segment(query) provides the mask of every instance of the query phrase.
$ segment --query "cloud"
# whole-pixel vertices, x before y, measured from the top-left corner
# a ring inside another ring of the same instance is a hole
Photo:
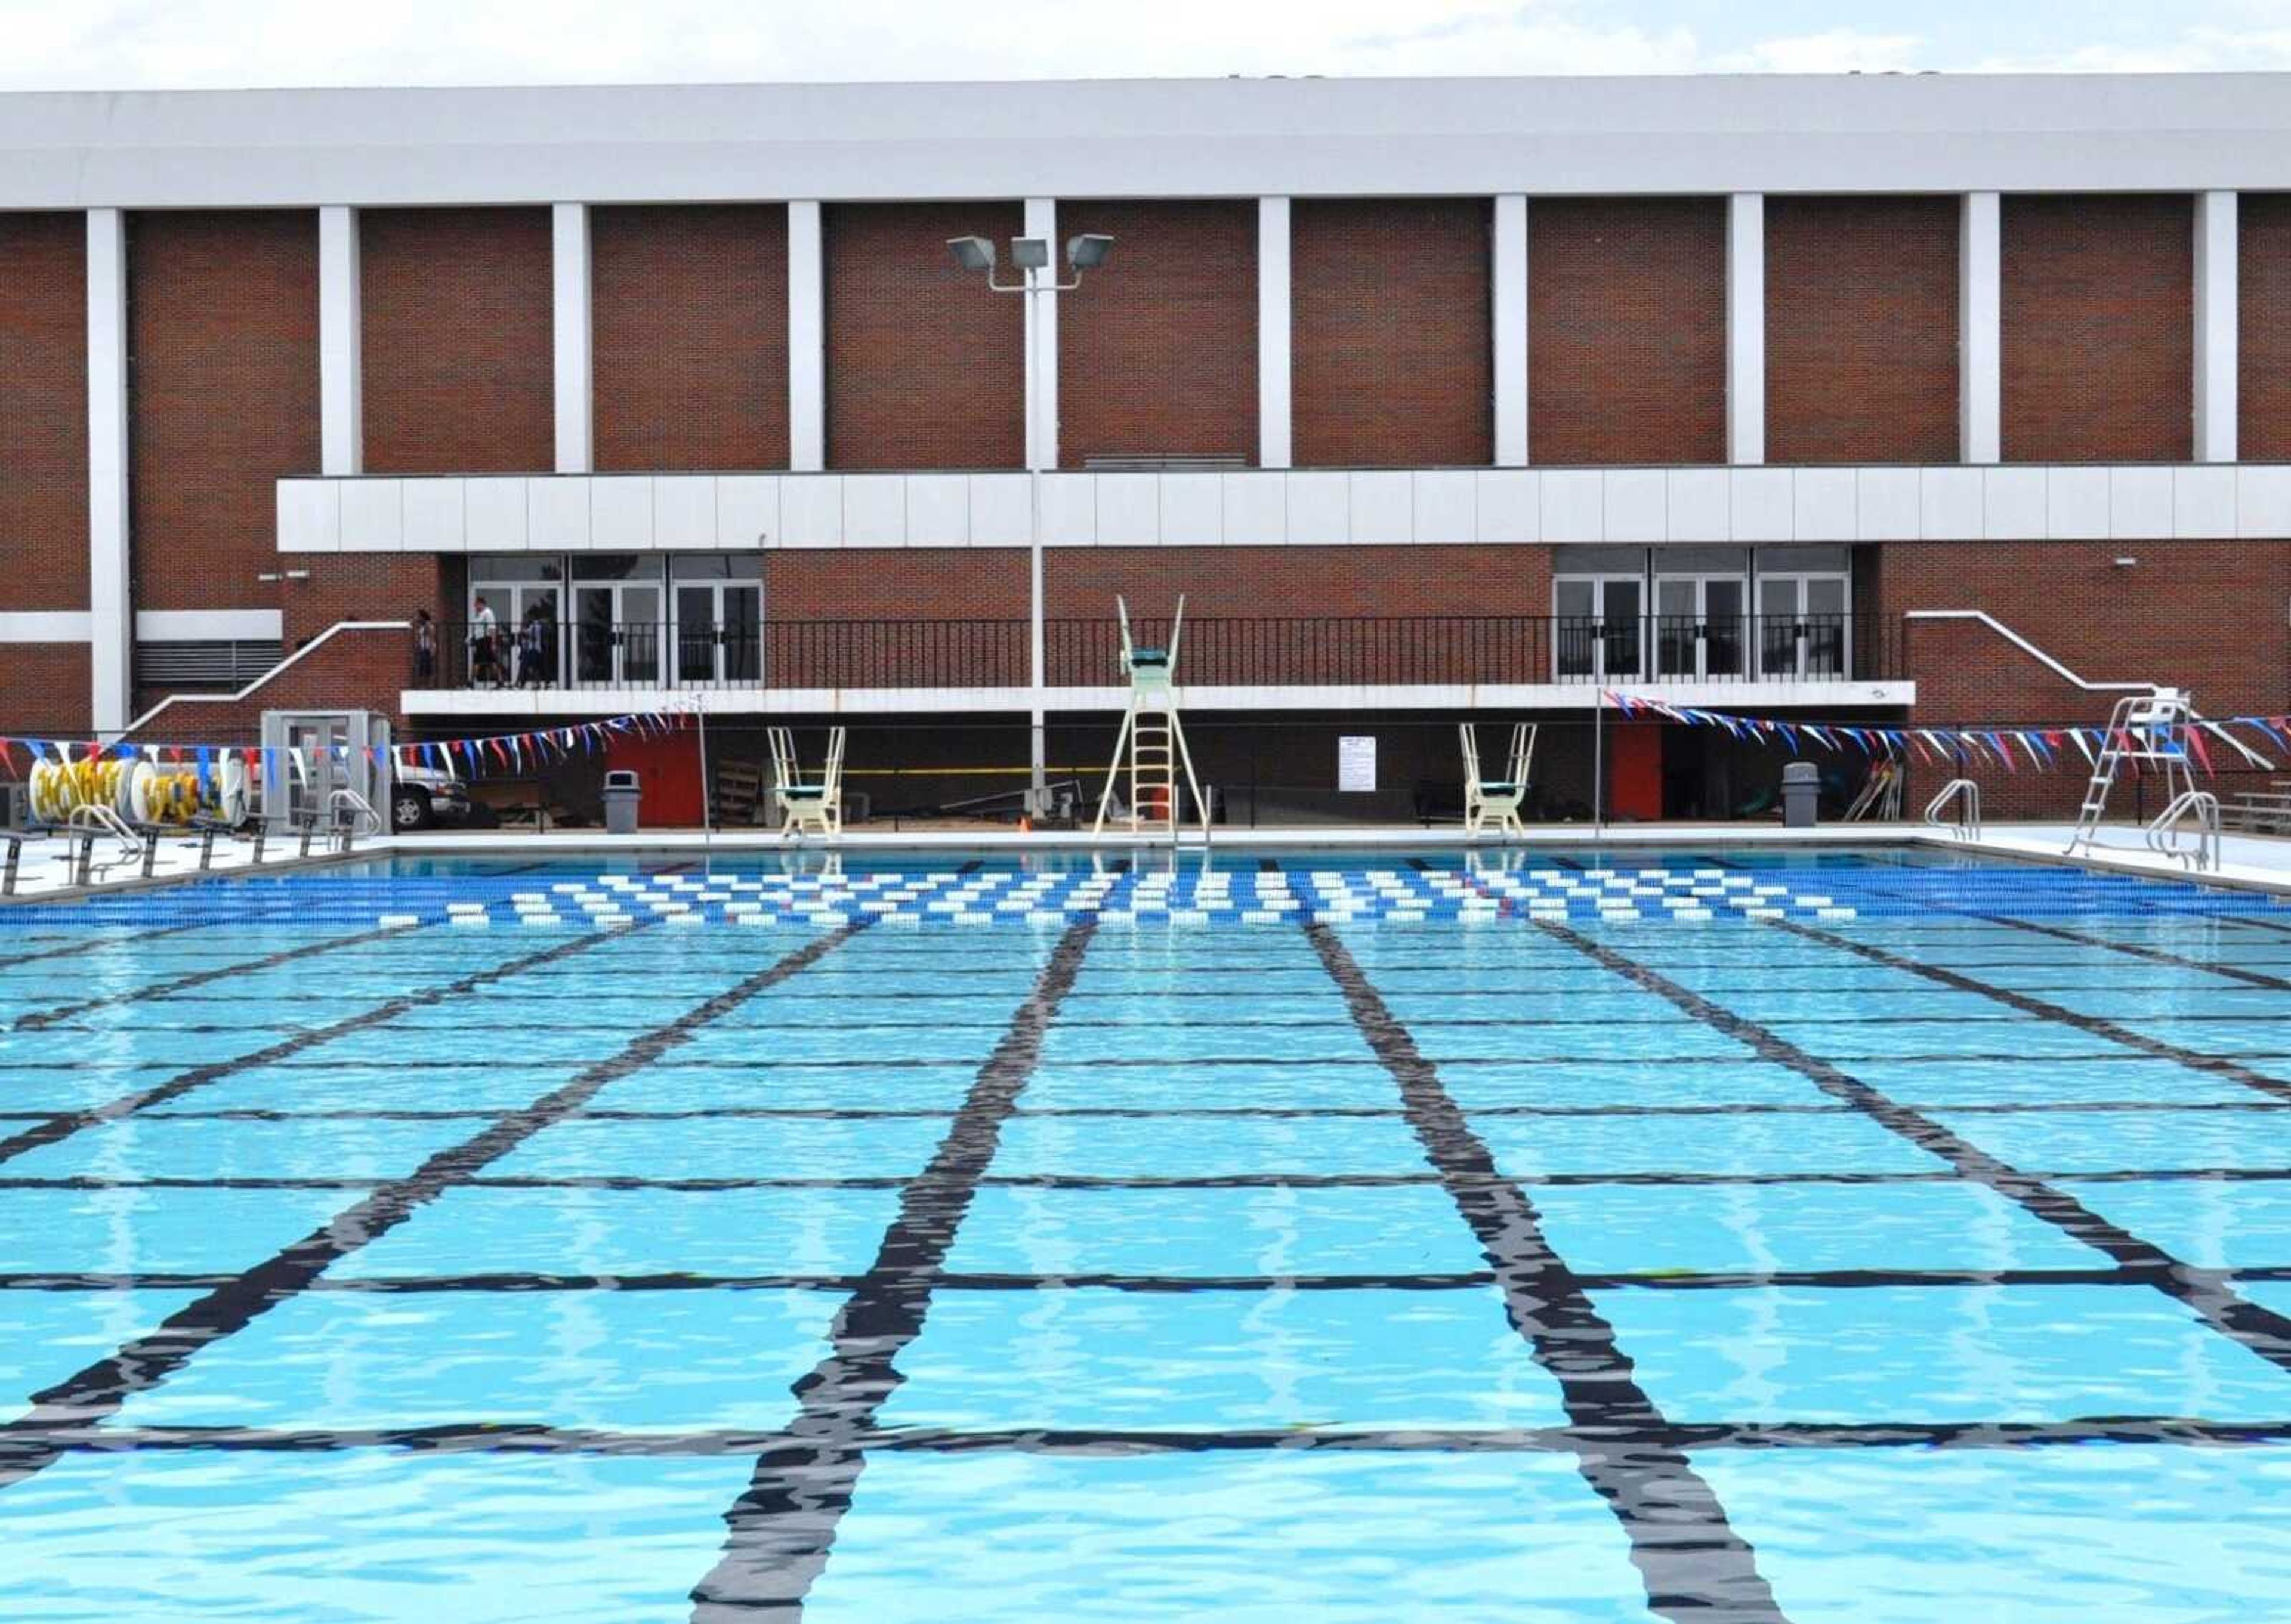
[[[1398,76],[2023,69],[2195,69],[2291,66],[2291,0],[2210,0],[2187,5],[2188,25],[2150,44],[2095,36],[2030,54],[1990,56],[1936,34],[1942,4],[1885,9],[1908,28],[1761,34],[1755,4],[1729,12],[1719,41],[1681,23],[1650,24],[1620,0],[996,0],[992,6],[958,6],[938,0],[400,0],[383,7],[364,0],[0,0],[0,88],[136,88],[325,84],[667,82],[1266,75]]]
[[[1927,64],[1930,54],[1919,36],[1903,34],[1875,35],[1841,29],[1813,34],[1780,37],[1757,42],[1747,49],[1718,53],[1703,65],[1712,70],[1730,72],[1823,73],[1916,71]]]

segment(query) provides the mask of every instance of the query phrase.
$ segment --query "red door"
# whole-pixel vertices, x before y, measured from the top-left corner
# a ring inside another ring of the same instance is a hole
[[[1663,814],[1662,727],[1655,723],[1610,724],[1606,730],[1608,816],[1614,821],[1659,821]]]

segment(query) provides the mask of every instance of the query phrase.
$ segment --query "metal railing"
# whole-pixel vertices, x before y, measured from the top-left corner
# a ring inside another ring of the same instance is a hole
[[[1722,616],[1406,615],[1188,617],[1179,679],[1187,686],[1304,687],[1508,685],[1632,686],[1655,683],[1837,681],[1895,677],[1901,665],[1895,628],[1876,615]],[[1026,687],[1031,678],[1028,622],[1013,617],[788,621],[741,623],[642,622],[533,622],[482,631],[465,623],[438,623],[430,687],[514,688],[944,688]],[[1045,684],[1053,687],[1115,686],[1120,680],[1121,624],[1116,619],[1054,618],[1045,622]],[[1136,619],[1132,631],[1142,646],[1168,636],[1167,623]]]
[[[1977,781],[1962,777],[1949,781],[1925,807],[1923,820],[1927,825],[1948,830],[1955,839],[1978,841],[1982,836],[1981,790]],[[1946,821],[1943,814],[1955,801],[1959,809],[1956,823]]]
[[[2221,838],[2220,804],[2216,795],[2207,791],[2188,790],[2176,796],[2146,827],[2144,835],[2146,846],[2156,854],[2182,862],[2199,872],[2212,872],[2219,866]],[[2187,843],[2186,832],[2192,829],[2193,844]]]

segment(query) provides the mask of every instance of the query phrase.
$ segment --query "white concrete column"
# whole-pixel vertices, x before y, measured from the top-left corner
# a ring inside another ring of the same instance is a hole
[[[1493,199],[1491,284],[1493,397],[1493,461],[1498,467],[1523,467],[1529,461],[1528,323],[1528,201],[1523,194],[1504,194]]]
[[[553,286],[556,472],[583,473],[593,471],[593,384],[591,256],[588,206],[582,204],[557,204],[553,209],[554,271]]]
[[[1033,366],[1025,394],[1027,407],[1025,430],[1032,465],[1050,470],[1058,467],[1059,442],[1058,397],[1058,297],[1054,294],[1026,295]],[[1031,197],[1025,200],[1023,230],[1025,236],[1041,238],[1049,245],[1050,261],[1046,276],[1050,282],[1059,279],[1065,262],[1058,239],[1056,199]]]
[[[1258,466],[1270,469],[1287,469],[1292,462],[1290,200],[1284,196],[1259,198],[1258,260]]]
[[[319,363],[321,390],[321,471],[327,476],[351,476],[362,472],[362,345],[359,242],[357,210],[348,206],[328,205],[319,210]]]
[[[2232,190],[2212,190],[2197,194],[2194,217],[2193,456],[2197,462],[2233,462],[2239,456],[2239,197]]]
[[[1961,205],[1960,250],[1960,430],[1962,462],[1991,464],[2001,460],[2002,366],[2001,357],[2001,199],[1996,191],[1965,193]]]
[[[824,264],[821,205],[816,200],[799,200],[787,204],[787,284],[788,412],[791,470],[818,471],[824,470],[825,444]]]
[[[1764,194],[1732,194],[1728,200],[1727,260],[1727,456],[1731,464],[1759,464],[1765,460],[1765,349],[1764,221]]]
[[[125,218],[121,209],[98,208],[87,211],[85,251],[89,486],[89,594],[92,678],[91,718],[97,735],[117,735],[131,719],[133,610],[129,514],[128,347]]]

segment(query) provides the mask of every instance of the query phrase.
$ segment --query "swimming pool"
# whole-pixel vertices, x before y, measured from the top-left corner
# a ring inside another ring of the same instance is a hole
[[[2291,1572],[2291,910],[2268,898],[1955,857],[1680,852],[1654,857],[1245,856],[1026,865],[849,858],[841,876],[768,863],[366,865],[0,913],[0,1616],[49,1618],[1431,1619],[2190,1620],[2264,1616]]]

